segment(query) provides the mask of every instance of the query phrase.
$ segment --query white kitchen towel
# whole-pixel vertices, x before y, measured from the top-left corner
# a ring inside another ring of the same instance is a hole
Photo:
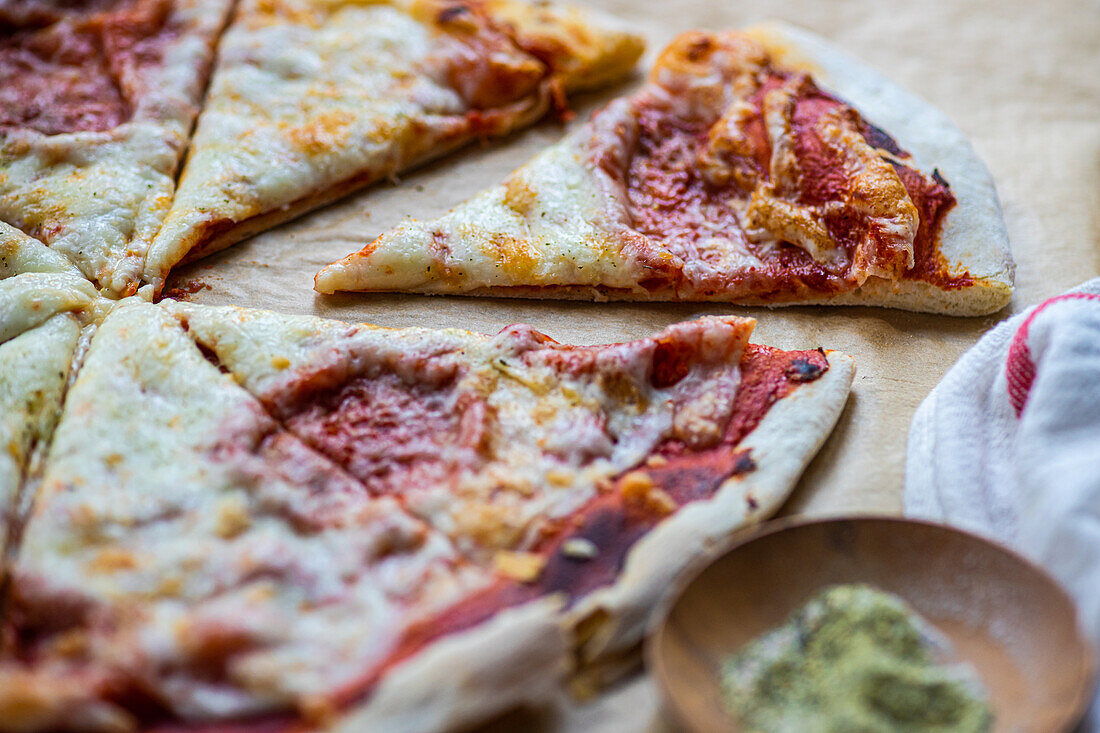
[[[1100,277],[998,325],[964,355],[918,408],[910,428],[904,497],[905,514],[958,526],[1001,541],[1048,569],[1076,599],[1085,629],[1100,646]],[[1100,732],[1100,705],[1094,704],[1086,729]]]

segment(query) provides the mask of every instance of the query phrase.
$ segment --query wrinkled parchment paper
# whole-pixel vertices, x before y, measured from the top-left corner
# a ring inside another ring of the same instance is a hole
[[[970,137],[997,182],[1018,267],[1016,295],[1009,309],[990,317],[963,319],[866,308],[725,308],[713,305],[600,304],[386,295],[318,296],[312,289],[313,273],[408,217],[432,218],[497,180],[561,136],[562,126],[550,122],[502,141],[466,149],[405,177],[396,185],[383,184],[178,271],[175,283],[198,279],[210,286],[190,297],[194,302],[248,306],[393,326],[458,327],[493,333],[509,323],[527,322],[562,342],[597,343],[635,338],[700,314],[730,312],[759,318],[754,341],[785,348],[827,347],[844,351],[856,358],[858,371],[849,402],[835,430],[794,491],[783,513],[900,512],[906,437],[912,412],[950,365],[992,325],[1023,308],[1100,273],[1100,1],[1087,0],[1035,3],[1024,0],[818,0],[667,0],[661,3],[603,0],[597,4],[634,23],[650,42],[641,70],[676,33],[695,28],[721,29],[776,18],[807,27],[867,62],[945,111]],[[644,675],[637,675],[586,705],[563,702],[536,713],[511,715],[494,729],[615,731],[662,730],[655,687]],[[638,80],[607,92],[574,100],[579,120],[601,103],[631,88]]]

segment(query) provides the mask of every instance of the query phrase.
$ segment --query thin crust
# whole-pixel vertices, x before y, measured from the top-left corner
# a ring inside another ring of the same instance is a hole
[[[423,733],[461,729],[522,704],[538,702],[549,698],[569,671],[569,640],[560,620],[561,602],[559,598],[547,597],[523,606],[505,610],[477,627],[442,639],[389,673],[366,702],[340,713],[327,729],[349,733],[368,730],[382,730],[394,733]]]

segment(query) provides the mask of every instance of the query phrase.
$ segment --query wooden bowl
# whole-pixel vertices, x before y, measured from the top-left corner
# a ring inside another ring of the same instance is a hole
[[[994,731],[1067,731],[1081,719],[1094,690],[1094,656],[1079,627],[1074,604],[1057,583],[1035,565],[1003,547],[966,532],[931,523],[890,518],[863,518],[775,522],[741,538],[710,562],[687,573],[663,602],[646,645],[646,661],[663,693],[667,709],[679,724],[693,731],[735,731],[738,725],[722,704],[719,669],[723,660],[754,638],[785,622],[789,615],[827,585],[863,582],[902,597],[952,641],[956,657],[974,666],[990,694],[996,719]]]

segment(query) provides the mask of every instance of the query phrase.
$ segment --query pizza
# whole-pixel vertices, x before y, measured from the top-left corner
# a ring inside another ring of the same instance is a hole
[[[171,204],[176,172],[210,68],[215,42],[227,16],[231,0],[12,0],[0,4],[0,105],[0,219],[37,238],[72,261],[107,294],[115,297],[134,293],[141,281],[146,250]]]
[[[219,59],[172,206],[147,255],[143,277],[159,292],[170,269],[181,260],[193,260],[476,139],[502,135],[541,118],[549,109],[565,110],[565,93],[598,87],[627,75],[642,51],[642,41],[611,18],[591,10],[518,0],[393,0],[385,2],[310,0],[242,0],[219,48]]]
[[[550,298],[705,301],[770,305],[812,303],[876,305],[959,315],[985,314],[998,310],[1011,299],[1014,268],[992,179],[961,132],[937,110],[810,34],[780,25],[737,32],[691,32],[678,37],[660,56],[646,84],[635,94],[616,100],[509,177],[434,221],[408,221],[316,274],[317,291],[400,291]]]
[[[637,644],[649,610],[672,576],[719,538],[776,510],[835,423],[854,375],[850,357],[824,350],[784,351],[749,343],[752,319],[707,316],[632,342],[598,346],[565,346],[523,324],[490,336],[457,330],[389,329],[259,311],[130,298],[104,317],[72,374],[58,424],[17,517],[0,614],[0,728],[15,730],[283,731],[319,728],[424,732],[467,725],[553,690],[577,658],[591,664]],[[69,332],[58,335],[61,352],[72,344]]]

